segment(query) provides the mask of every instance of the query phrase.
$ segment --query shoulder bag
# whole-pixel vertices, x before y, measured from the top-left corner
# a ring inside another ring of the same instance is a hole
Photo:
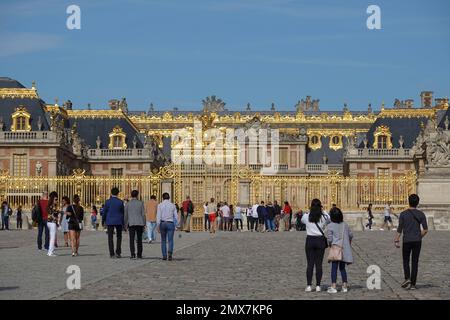
[[[344,239],[345,225],[342,221],[343,224],[341,236],[340,241],[341,241],[341,245],[333,244],[332,245],[329,251],[328,256],[328,261],[342,261],[343,257],[343,245]]]

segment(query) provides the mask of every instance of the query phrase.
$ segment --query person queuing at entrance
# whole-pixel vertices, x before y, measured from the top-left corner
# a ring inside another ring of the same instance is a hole
[[[205,202],[203,206],[204,210],[204,231],[209,231],[211,227],[209,219],[208,204],[208,202]]]
[[[136,259],[135,242],[135,237],[137,241],[137,259],[142,259],[142,254],[143,250],[142,243],[142,236],[144,228],[146,224],[146,214],[144,204],[143,202],[137,199],[139,193],[136,189],[131,192],[131,200],[127,204],[124,209],[124,225],[128,228],[129,232],[130,248],[131,259]]]
[[[225,231],[231,231],[232,227],[232,220],[231,223],[231,230],[230,228],[231,212],[230,208],[227,203],[228,202],[224,202],[222,206],[220,208],[221,215],[223,219],[223,226],[222,230]]]
[[[267,215],[267,211],[265,207],[264,201],[261,201],[260,205],[258,205],[257,210],[256,209],[258,216],[258,224],[259,230],[260,232],[264,232],[264,228],[265,222]],[[267,229],[266,230],[267,232]]]
[[[243,229],[243,222],[242,209],[240,206],[236,206],[234,215],[234,219],[237,231],[242,231]],[[239,226],[239,222],[240,224],[240,229]]]
[[[94,231],[97,230],[97,223],[98,211],[96,206],[94,205],[92,206],[91,217],[91,222],[92,228]]]
[[[111,191],[111,197],[105,203],[104,211],[104,215],[107,227],[108,237],[108,243],[110,258],[121,258],[121,251],[122,233],[124,222],[124,202],[118,198],[119,190],[116,186]],[[114,250],[114,240],[113,242],[114,229],[116,232],[116,250]]]
[[[275,221],[274,223],[275,215],[275,210],[271,202],[268,202],[267,206],[266,207],[267,212],[266,227],[267,230],[270,231],[274,232],[275,230]]]
[[[42,238],[44,232],[45,234],[44,249],[48,251],[49,245],[49,230],[47,226],[48,212],[47,210],[48,206],[48,193],[46,190],[42,195],[41,199],[37,202],[32,211],[32,221],[38,224],[38,229],[37,242],[38,250],[42,250]]]
[[[405,279],[401,286],[410,290],[415,290],[418,272],[419,257],[420,255],[422,243],[422,238],[427,234],[428,230],[427,220],[425,214],[421,211],[417,209],[420,200],[418,195],[412,193],[408,198],[409,208],[401,213],[399,219],[399,224],[394,242],[396,247],[400,249],[400,238],[403,233],[402,253],[404,274]],[[410,266],[410,259],[411,261],[411,269]]]
[[[259,204],[254,204],[252,207],[251,211],[252,216],[251,223],[251,230],[257,232],[258,232],[259,217],[258,210]]]
[[[22,217],[22,207],[20,204],[16,210],[16,226],[18,230],[22,229],[23,220]]]
[[[307,237],[306,236],[305,250],[307,261],[307,271],[306,269],[307,283],[306,292],[312,292],[312,282],[314,267],[316,271],[316,291],[321,292],[322,268],[323,258],[325,250],[328,246],[328,241],[323,229],[330,221],[328,214],[323,213],[322,205],[320,199],[312,199],[309,213],[304,214],[301,221],[306,225]]]
[[[8,201],[3,201],[2,205],[1,206],[2,227],[2,230],[9,230],[9,218],[12,213],[12,209],[9,206],[7,202]]]
[[[174,240],[174,236],[175,228],[177,221],[177,212],[176,208],[174,204],[170,202],[170,195],[166,192],[162,194],[163,201],[158,205],[157,212],[157,228],[161,235],[161,241],[162,259],[171,261],[173,258]],[[167,242],[169,247],[167,250]]]
[[[189,196],[187,196],[185,201],[183,201],[182,206],[182,210],[184,214],[184,218],[185,220],[184,225],[184,229],[180,229],[183,230],[186,232],[190,232],[190,223],[191,217],[194,211],[194,206]]]
[[[283,213],[283,219],[285,223],[285,231],[290,231],[291,227],[292,217],[292,209],[288,201],[286,201],[284,202]]]
[[[148,243],[153,243],[151,242],[156,241],[156,220],[157,206],[158,204],[156,200],[156,196],[155,195],[151,195],[150,199],[146,204],[145,209],[146,207],[146,223],[148,239]]]
[[[275,199],[273,207],[275,214],[275,220],[274,218],[275,223],[275,227],[276,231],[279,231],[279,228],[281,220],[281,208],[277,201]]]
[[[49,240],[49,247],[47,255],[50,257],[55,257],[56,255],[54,252],[57,234],[58,221],[59,214],[60,212],[58,207],[57,200],[58,194],[54,191],[50,193],[48,203],[47,210],[48,214],[47,221],[47,226],[49,230],[50,239]]]
[[[342,279],[342,292],[346,293],[348,289],[348,284],[347,273],[345,267],[353,262],[351,243],[353,236],[352,232],[348,225],[343,220],[343,213],[339,208],[333,207],[330,211],[330,218],[331,222],[327,227],[327,234],[328,242],[331,248],[329,252],[336,252],[333,248],[334,245],[341,253],[337,256],[329,254],[329,262],[331,262],[331,278],[332,284],[327,291],[329,293],[337,293],[336,282],[337,284],[337,271],[339,267]]]
[[[217,207],[215,203],[213,202],[215,201],[214,198],[211,198],[209,203],[207,206],[208,215],[208,219],[210,223],[210,233],[215,233],[216,231],[216,223],[217,211]]]
[[[78,252],[80,243],[80,238],[81,232],[83,228],[84,208],[80,204],[80,198],[76,193],[73,197],[73,204],[69,205],[67,208],[66,214],[68,218],[68,224],[70,237],[70,241],[72,250],[72,257],[78,256]]]

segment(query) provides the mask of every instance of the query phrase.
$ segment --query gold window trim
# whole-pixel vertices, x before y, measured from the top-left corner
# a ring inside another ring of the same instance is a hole
[[[31,115],[30,114],[24,106],[18,106],[12,116],[12,120],[11,131],[31,131],[31,127],[30,122]],[[25,128],[23,129],[19,129],[18,126],[18,121],[21,117],[25,119]]]
[[[330,135],[330,140],[329,145],[330,149],[336,150],[335,151],[340,149],[343,148],[343,137],[340,135],[332,135],[331,137]],[[333,143],[333,138],[334,138],[336,137],[338,138],[338,142],[337,143]]]
[[[120,126],[116,125],[113,129],[113,130],[109,135],[109,143],[108,148],[111,149],[125,149],[127,148],[127,144],[125,142],[126,137],[126,133],[124,133],[122,128]],[[121,146],[119,147],[115,147],[114,144],[114,138],[117,137],[121,137]]]
[[[383,126],[378,126],[374,132],[374,140],[373,147],[374,149],[378,149],[378,140],[380,136],[386,136],[386,145],[387,149],[392,149],[392,142],[391,140],[392,134],[390,131],[389,127],[385,126],[381,125]]]
[[[309,137],[308,145],[310,149],[315,150],[320,149],[322,146],[321,136],[317,134],[314,134]],[[318,141],[317,143],[313,143],[312,141],[313,137],[317,137]]]

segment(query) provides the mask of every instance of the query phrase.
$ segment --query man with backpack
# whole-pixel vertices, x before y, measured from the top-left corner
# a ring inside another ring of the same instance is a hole
[[[400,237],[403,232],[402,255],[405,281],[400,285],[404,288],[411,290],[416,290],[416,282],[418,271],[418,267],[420,252],[421,250],[422,238],[427,234],[428,230],[427,222],[425,214],[421,211],[417,209],[419,202],[419,197],[415,194],[411,194],[408,199],[409,204],[409,208],[401,213],[399,219],[399,224],[394,242],[396,247],[400,249]],[[412,260],[411,269],[410,268],[410,259]]]
[[[184,231],[186,232],[190,232],[190,220],[192,215],[194,211],[194,206],[189,196],[187,196],[185,201],[183,201],[182,206],[182,214],[184,213],[185,222],[185,226]],[[182,226],[180,226],[181,230],[183,230]]]

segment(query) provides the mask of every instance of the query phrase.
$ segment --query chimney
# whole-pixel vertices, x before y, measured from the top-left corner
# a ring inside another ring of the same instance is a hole
[[[412,99],[409,99],[405,100],[404,104],[405,106],[405,108],[414,108],[414,100]]]
[[[424,108],[430,108],[432,107],[433,97],[433,92],[431,91],[422,91],[420,95],[421,97],[421,107]]]

